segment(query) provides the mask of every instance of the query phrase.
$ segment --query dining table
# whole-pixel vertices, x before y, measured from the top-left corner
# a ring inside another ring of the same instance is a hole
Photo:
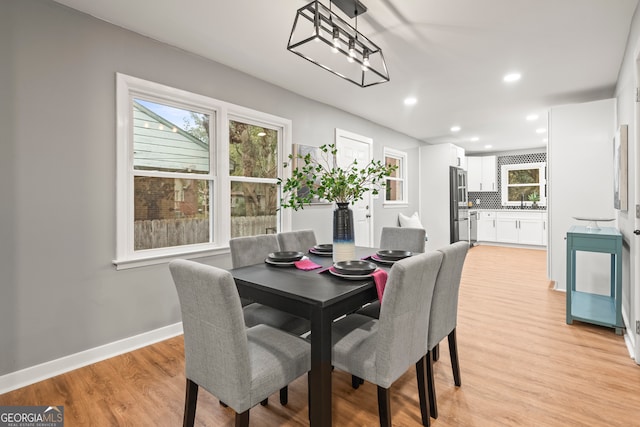
[[[240,296],[306,319],[310,320],[311,366],[309,374],[309,412],[310,426],[332,426],[332,322],[340,316],[351,313],[363,305],[378,299],[375,283],[371,276],[355,280],[336,276],[326,269],[333,265],[332,257],[307,252],[306,257],[323,268],[305,271],[290,265],[284,266],[263,263],[232,269],[230,271],[236,283]],[[363,259],[376,253],[377,248],[356,247],[356,259]],[[390,264],[379,264],[378,267],[389,271]]]

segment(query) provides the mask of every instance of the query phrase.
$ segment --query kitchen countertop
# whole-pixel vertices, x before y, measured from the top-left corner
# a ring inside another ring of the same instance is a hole
[[[471,208],[469,208],[469,211],[484,212],[534,212],[545,213],[548,211],[545,209],[515,209],[511,208],[495,209],[472,208]]]

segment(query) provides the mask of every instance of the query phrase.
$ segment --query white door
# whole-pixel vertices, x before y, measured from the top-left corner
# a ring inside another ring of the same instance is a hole
[[[373,140],[369,138],[339,129],[335,129],[335,137],[337,153],[337,165],[340,167],[346,167],[356,160],[359,166],[363,167],[371,161],[372,157],[372,146]],[[363,200],[356,202],[352,207],[354,215],[355,241],[356,246],[372,247],[373,220],[372,198],[371,191],[364,194]]]

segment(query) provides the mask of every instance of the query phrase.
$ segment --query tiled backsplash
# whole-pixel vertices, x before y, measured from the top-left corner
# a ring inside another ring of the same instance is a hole
[[[546,162],[547,155],[545,151],[539,153],[534,153],[499,156],[497,158],[497,186],[498,190],[493,192],[468,192],[468,200],[473,203],[473,208],[482,209],[520,209],[520,206],[502,206],[501,201],[501,165]],[[525,206],[524,209],[533,209],[529,206]],[[476,199],[480,199],[480,203],[476,204]]]

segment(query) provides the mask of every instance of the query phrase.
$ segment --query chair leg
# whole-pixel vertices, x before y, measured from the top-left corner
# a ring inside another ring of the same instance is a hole
[[[259,403],[263,406],[267,406],[268,404],[268,398],[267,398],[263,400]]]
[[[219,404],[225,408],[229,407],[228,406],[226,403],[220,400],[219,403]]]
[[[377,389],[378,401],[379,419],[381,427],[392,427],[391,420],[390,397],[389,389],[386,389],[378,385]]]
[[[184,410],[183,427],[193,427],[195,419],[196,409],[198,390],[198,384],[187,378],[186,383],[185,406]]]
[[[280,401],[281,405],[287,405],[288,401],[288,386],[286,386],[280,389]]]
[[[352,375],[352,388],[354,389],[358,389],[360,385],[364,383],[364,380],[354,375]]]
[[[437,403],[435,387],[435,381],[433,371],[433,361],[431,352],[428,352],[425,359],[426,365],[426,370],[427,384],[429,400],[430,414],[432,418],[436,419],[438,418]]]
[[[421,413],[423,426],[427,427],[430,426],[430,422],[429,405],[427,400],[425,378],[426,374],[425,372],[426,356],[424,356],[416,362],[416,372],[419,395]]]
[[[448,336],[448,340],[450,356],[453,373],[454,381],[455,385],[459,387],[461,384],[460,372],[458,354],[457,347],[456,330],[455,327]]]
[[[249,425],[249,410],[247,410],[242,413],[236,413],[235,420],[235,427],[248,427]]]
[[[308,414],[309,420],[310,422],[312,418],[311,415],[311,403],[310,399],[311,393],[310,374],[310,373],[307,374],[308,394]]]
[[[439,360],[439,344],[436,344],[432,351],[432,360],[435,362]]]

